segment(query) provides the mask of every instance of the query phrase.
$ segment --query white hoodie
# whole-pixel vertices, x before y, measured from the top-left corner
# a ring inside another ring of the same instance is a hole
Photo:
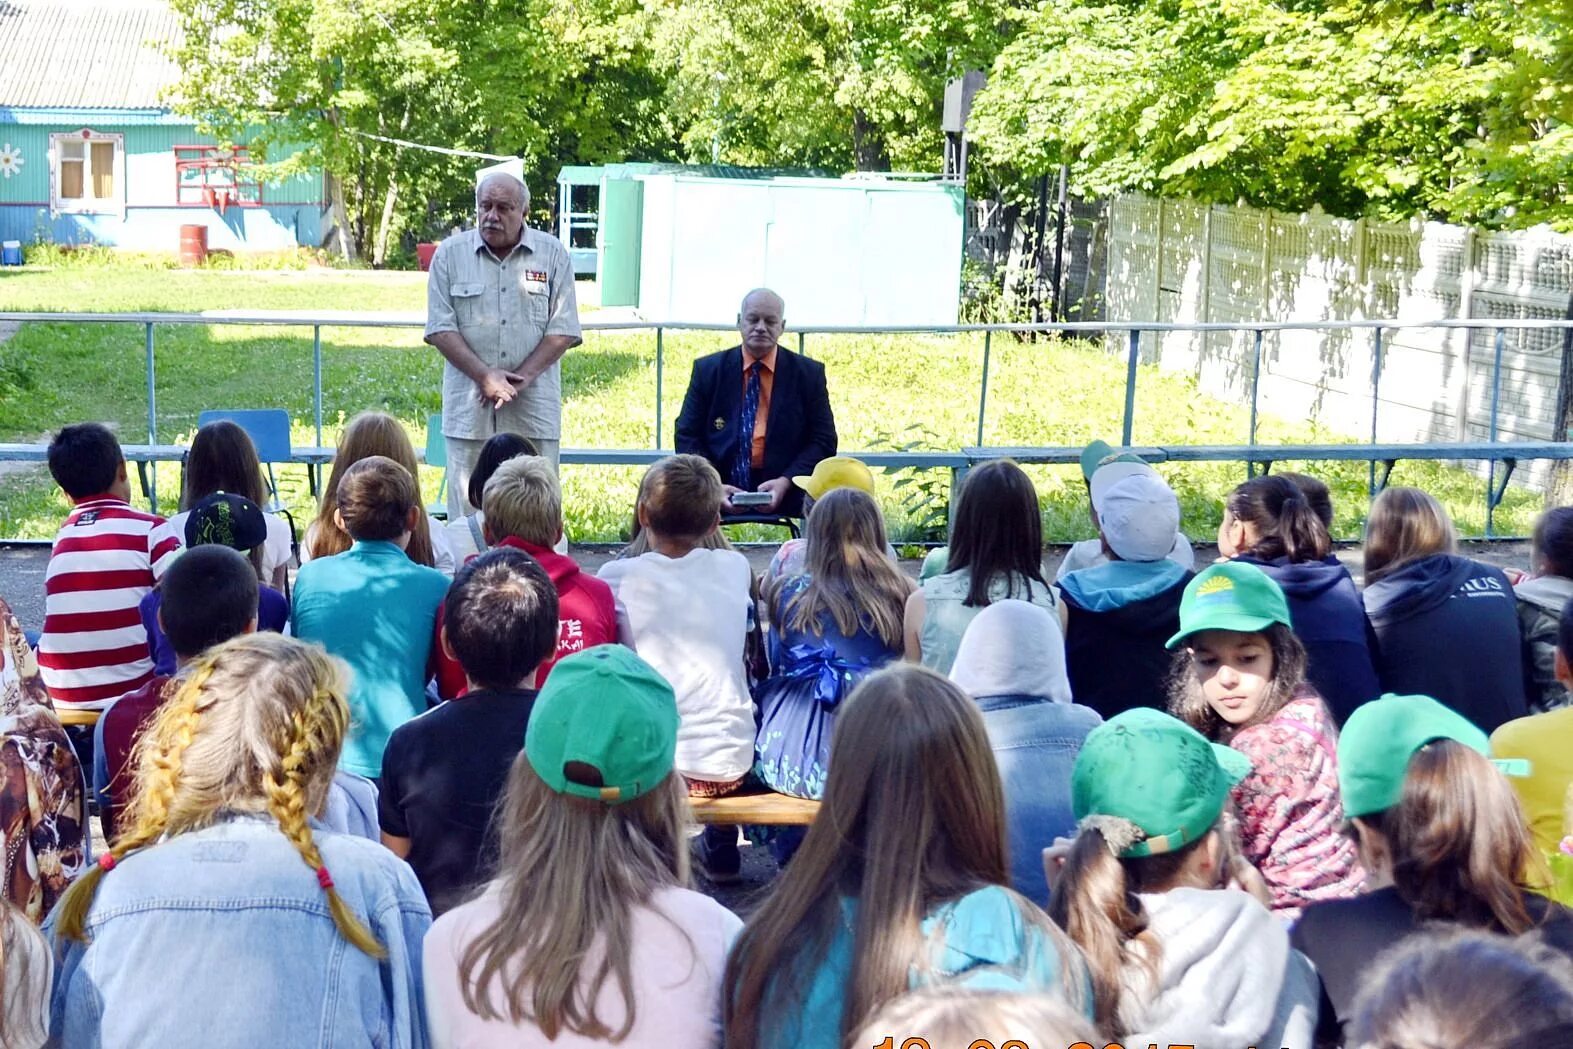
[[[1127,967],[1120,1019],[1125,1045],[1188,1043],[1198,1049],[1312,1049],[1317,1016],[1318,999],[1316,975],[1309,961],[1290,947],[1286,928],[1252,897],[1241,891],[1182,888],[1165,893],[1140,896],[1161,951],[1156,995],[1144,970],[1134,964]]]

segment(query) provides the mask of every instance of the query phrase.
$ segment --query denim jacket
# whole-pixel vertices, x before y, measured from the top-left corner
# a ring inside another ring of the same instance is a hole
[[[1006,803],[1007,831],[1013,888],[1041,906],[1047,905],[1048,889],[1040,855],[1059,836],[1074,836],[1076,823],[1071,804],[1071,773],[1078,753],[1087,734],[1103,721],[1094,709],[1074,703],[1058,703],[1039,697],[1014,695],[980,697],[978,703],[1000,772]]]
[[[54,940],[57,972],[50,1013],[51,1044],[79,1049],[157,1045],[159,1049],[239,1049],[246,1047],[424,1049],[427,1043],[420,965],[422,940],[432,920],[413,871],[379,843],[315,828],[316,841],[339,893],[388,953],[378,962],[344,940],[331,919],[326,896],[292,845],[268,817],[233,816],[205,829],[181,835],[127,857],[101,881],[87,921],[88,944],[55,938],[53,914],[44,929]]]

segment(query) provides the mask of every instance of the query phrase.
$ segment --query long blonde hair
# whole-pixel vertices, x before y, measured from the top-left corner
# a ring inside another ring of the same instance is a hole
[[[687,801],[681,778],[674,772],[650,792],[617,806],[554,792],[539,778],[522,752],[514,761],[498,817],[501,843],[500,876],[494,884],[502,899],[498,917],[463,950],[458,975],[466,1007],[483,1019],[533,1024],[550,1040],[565,1030],[586,1039],[621,1042],[633,1028],[636,1014],[632,969],[634,912],[662,888],[688,884]],[[614,1028],[597,1011],[597,1001],[610,981],[625,1003],[621,1026]]]
[[[774,1030],[803,1007],[808,981],[843,924],[842,897],[857,900],[851,965],[840,1026],[843,1041],[885,1003],[909,989],[912,973],[930,974],[933,952],[921,923],[937,906],[987,886],[1008,884],[1003,789],[983,721],[976,704],[947,679],[918,665],[898,664],[873,673],[860,684],[838,714],[822,808],[795,857],[738,938],[728,960],[723,996],[727,1049],[757,1049],[763,1032]],[[1028,901],[1015,896],[1023,926],[1041,931],[1068,961],[1060,967],[1064,997],[1077,1006],[1082,994],[1073,944]]]
[[[212,826],[226,810],[270,813],[309,869],[317,873],[337,929],[353,946],[374,957],[383,958],[385,951],[334,888],[307,820],[323,809],[349,722],[346,667],[317,647],[273,632],[244,635],[208,649],[181,686],[160,708],[136,746],[137,776],[130,825],[110,846],[111,866],[140,849],[156,848],[161,839]],[[102,860],[73,883],[59,905],[59,935],[85,942],[87,918],[97,889],[106,872]]]
[[[915,584],[889,560],[883,518],[873,498],[856,488],[834,489],[815,503],[807,519],[806,535],[808,584],[790,597],[782,611],[785,625],[797,631],[822,633],[821,614],[828,613],[841,633],[849,637],[866,628],[891,647],[898,648],[902,639],[904,605]],[[785,577],[773,585],[768,598],[773,609],[782,584],[792,577]]]
[[[317,558],[335,555],[349,549],[353,540],[333,518],[338,505],[338,490],[346,469],[369,456],[384,456],[404,467],[416,481],[416,489],[419,493],[419,465],[411,442],[402,424],[394,416],[369,410],[352,417],[339,439],[327,482],[323,489],[319,511],[311,529],[310,557]],[[406,552],[412,561],[430,567],[436,567],[428,517],[424,512],[418,515]]]
[[[1435,498],[1422,490],[1406,487],[1390,487],[1381,492],[1372,504],[1367,522],[1364,546],[1364,573],[1367,586],[1418,559],[1440,553],[1455,553],[1457,542],[1454,526],[1447,512]]]
[[[43,948],[43,937],[22,911],[4,897],[0,895],[0,991],[9,992],[0,1007],[7,1016],[47,1013],[50,973],[49,963],[36,967],[24,949],[23,938],[30,938]],[[19,1032],[8,1030],[6,1024],[0,1022],[0,1049],[13,1049],[12,1036]]]

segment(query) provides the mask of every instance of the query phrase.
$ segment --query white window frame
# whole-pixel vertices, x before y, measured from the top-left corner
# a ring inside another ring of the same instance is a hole
[[[50,133],[49,140],[50,181],[50,203],[54,214],[115,214],[124,217],[126,194],[124,133],[100,133],[84,128],[73,132]],[[111,175],[113,182],[112,195],[108,198],[66,198],[62,196],[62,151],[59,144],[64,141],[82,142],[84,155],[83,186],[89,186],[91,181],[91,146],[95,143],[110,143],[114,147]]]

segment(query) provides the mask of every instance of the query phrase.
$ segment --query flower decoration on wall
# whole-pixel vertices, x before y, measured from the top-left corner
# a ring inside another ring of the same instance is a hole
[[[23,165],[23,158],[21,150],[7,142],[0,149],[0,174],[7,178],[19,173]]]

